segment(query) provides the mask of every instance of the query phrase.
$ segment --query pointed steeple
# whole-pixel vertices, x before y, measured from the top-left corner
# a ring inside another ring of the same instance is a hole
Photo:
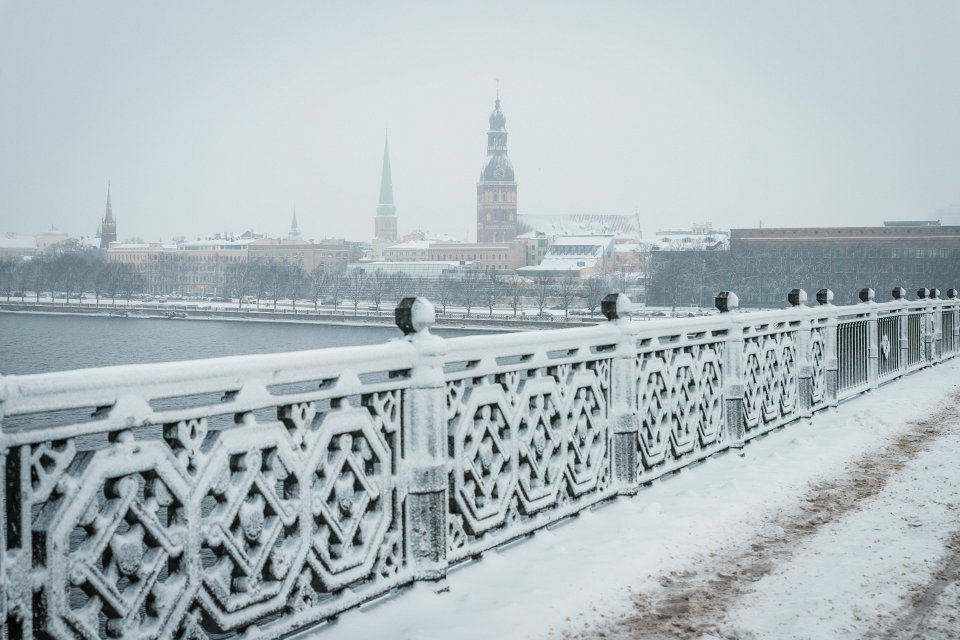
[[[385,140],[379,200],[377,211],[377,216],[394,216],[396,209],[394,203],[391,170],[389,156],[389,147],[388,138],[385,133]]]
[[[108,189],[105,215],[103,219],[99,234],[100,240],[100,248],[105,249],[109,248],[109,243],[117,240],[116,227],[116,223],[114,219],[112,211],[111,192],[110,184],[108,181]]]
[[[112,222],[113,220],[112,208],[111,199],[111,186],[109,181],[108,183],[108,189],[106,205],[106,212],[104,220],[106,222]]]
[[[298,225],[296,213],[296,209],[294,207],[291,227],[288,236],[291,239],[295,239],[297,240],[301,238],[301,233]]]

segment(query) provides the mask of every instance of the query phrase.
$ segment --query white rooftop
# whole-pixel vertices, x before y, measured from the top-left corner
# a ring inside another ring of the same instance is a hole
[[[0,248],[15,249],[36,249],[36,239],[32,236],[19,234],[11,232],[0,233]]]

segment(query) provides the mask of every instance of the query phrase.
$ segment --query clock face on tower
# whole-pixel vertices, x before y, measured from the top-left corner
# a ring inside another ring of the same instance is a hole
[[[505,173],[503,168],[499,166],[494,172],[494,177],[499,181],[503,180]]]

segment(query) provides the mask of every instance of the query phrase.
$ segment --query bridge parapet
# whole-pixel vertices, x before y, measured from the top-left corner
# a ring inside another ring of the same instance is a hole
[[[869,290],[856,305],[834,307],[829,289],[817,292],[818,305],[806,306],[806,292],[796,289],[783,310],[740,313],[734,293],[718,296],[719,314],[707,317],[631,322],[627,297],[612,293],[602,304],[608,322],[592,327],[443,339],[431,334],[432,306],[424,299],[405,299],[395,315],[406,336],[383,345],[119,367],[0,378],[0,448],[5,481],[0,486],[0,609],[6,638],[202,638],[232,635],[278,639],[416,580],[442,580],[449,567],[620,494],[630,494],[653,479],[802,418],[922,367],[960,354],[960,300],[954,290],[909,301],[900,288],[889,302],[877,303]]]

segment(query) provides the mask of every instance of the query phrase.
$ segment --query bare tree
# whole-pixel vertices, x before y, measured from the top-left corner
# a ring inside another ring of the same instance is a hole
[[[466,308],[466,312],[469,317],[471,311],[473,302],[477,294],[477,290],[480,280],[480,273],[475,270],[468,270],[462,274],[459,284],[459,296],[461,304]]]
[[[242,309],[243,299],[249,294],[255,283],[255,264],[249,261],[244,261],[229,265],[227,272],[227,278],[228,286],[233,294],[237,296],[238,300],[238,311]]]
[[[444,273],[438,277],[436,289],[437,300],[441,305],[443,314],[445,314],[447,306],[453,296],[456,286],[456,285],[448,275]]]
[[[565,317],[569,317],[569,308],[571,301],[579,294],[580,283],[579,279],[572,277],[564,277],[559,279],[556,285],[556,292],[557,296],[560,300],[563,307]]]
[[[536,302],[538,306],[538,315],[543,316],[543,310],[552,287],[552,279],[544,275],[537,275],[534,280],[534,286],[533,291]]]
[[[376,310],[379,311],[382,299],[389,285],[389,277],[386,272],[379,268],[374,271],[370,279],[369,291]]]
[[[607,279],[601,275],[596,274],[589,277],[585,283],[584,293],[586,298],[586,302],[592,316],[607,292],[608,286]]]
[[[285,264],[287,287],[291,299],[293,312],[296,313],[296,303],[304,289],[307,279],[307,277],[301,262]]]
[[[312,285],[314,308],[316,314],[318,311],[318,306],[328,282],[328,273],[324,265],[320,264],[311,273],[311,281]]]
[[[359,268],[355,268],[348,273],[347,284],[347,292],[353,303],[354,310],[354,314],[357,314],[359,304],[366,292],[367,286],[367,276],[364,270]]]
[[[335,311],[338,309],[339,304],[343,297],[345,287],[347,284],[347,277],[345,273],[342,269],[336,269],[329,275],[329,296]]]
[[[489,272],[481,283],[481,293],[488,308],[488,315],[492,318],[494,305],[499,294],[501,279],[495,272]]]
[[[507,277],[504,281],[506,292],[510,299],[514,317],[517,316],[519,306],[526,288],[526,283],[521,277],[515,275]]]

